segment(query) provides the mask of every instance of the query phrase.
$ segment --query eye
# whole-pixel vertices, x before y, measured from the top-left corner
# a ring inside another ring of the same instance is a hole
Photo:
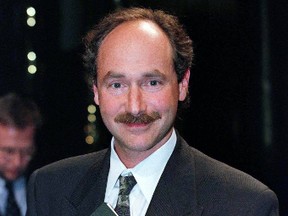
[[[2,150],[5,154],[9,154],[10,155],[15,153],[17,151],[12,148],[3,148]]]
[[[142,88],[150,92],[153,92],[161,90],[165,83],[162,80],[158,79],[147,79],[149,80],[145,80],[142,85]]]
[[[117,89],[115,88],[120,88],[121,86],[121,84],[119,83],[114,83],[110,85],[112,86],[110,87]]]
[[[127,83],[121,80],[120,81],[118,80],[114,80],[110,82],[107,85],[107,92],[108,90],[111,94],[115,95],[117,95],[121,94],[127,90]]]
[[[149,83],[150,86],[156,86],[160,84],[159,81],[155,80],[151,80]]]

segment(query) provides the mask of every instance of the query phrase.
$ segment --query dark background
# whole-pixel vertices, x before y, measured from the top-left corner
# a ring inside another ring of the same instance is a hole
[[[85,139],[87,135],[87,106],[93,103],[93,96],[85,83],[81,57],[82,50],[81,39],[87,30],[105,14],[119,6],[127,7],[133,5],[164,9],[177,15],[185,26],[194,43],[195,57],[190,85],[191,105],[177,120],[177,128],[189,143],[210,156],[227,163],[250,174],[263,182],[277,193],[280,203],[280,215],[288,215],[288,162],[287,158],[288,134],[288,72],[288,51],[288,0],[257,0],[253,1],[243,0],[164,0],[121,1],[97,0],[60,0],[48,1],[0,0],[0,95],[13,91],[33,98],[39,105],[44,117],[44,124],[37,135],[38,154],[32,163],[31,170],[60,159],[104,148],[110,141],[110,135],[104,127],[98,113],[94,131],[98,139],[91,145],[86,144]],[[28,61],[26,55],[29,50],[34,50],[37,55],[37,73],[32,75],[27,72]],[[26,25],[26,9],[30,5],[36,9],[36,26],[32,28]]]

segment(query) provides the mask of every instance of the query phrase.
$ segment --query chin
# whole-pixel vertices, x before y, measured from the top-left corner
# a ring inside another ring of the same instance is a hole
[[[157,143],[155,146],[154,142],[150,141],[143,142],[143,140],[139,141],[141,142],[134,142],[129,145],[130,150],[137,151],[141,152],[150,150],[151,149],[157,145]]]
[[[14,174],[5,176],[7,180],[13,181],[20,177],[20,174],[18,173],[16,174]]]

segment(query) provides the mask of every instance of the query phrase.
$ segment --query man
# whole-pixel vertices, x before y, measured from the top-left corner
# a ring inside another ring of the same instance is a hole
[[[25,215],[27,207],[26,204],[26,179],[24,174],[35,151],[34,140],[35,131],[41,121],[40,113],[35,103],[28,99],[22,98],[15,94],[11,93],[0,98],[0,216],[11,215],[16,216]]]
[[[240,215],[278,215],[278,201],[276,196],[269,188],[250,176],[228,166],[209,157],[189,146],[173,127],[179,103],[185,103],[187,99],[192,53],[191,41],[175,17],[160,11],[154,11],[147,9],[131,8],[118,11],[107,16],[87,34],[85,39],[86,51],[84,59],[92,78],[95,103],[99,106],[104,123],[112,134],[111,148],[98,152],[67,159],[37,170],[30,179],[28,202],[28,216],[57,215],[91,215],[104,201],[120,215],[146,216],[215,215],[223,216]]]

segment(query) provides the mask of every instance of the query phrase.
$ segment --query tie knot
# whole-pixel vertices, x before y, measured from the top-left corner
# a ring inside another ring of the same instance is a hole
[[[131,191],[137,182],[136,181],[133,175],[129,175],[127,176],[120,176],[119,179],[120,188],[119,191],[119,195],[129,195]]]

